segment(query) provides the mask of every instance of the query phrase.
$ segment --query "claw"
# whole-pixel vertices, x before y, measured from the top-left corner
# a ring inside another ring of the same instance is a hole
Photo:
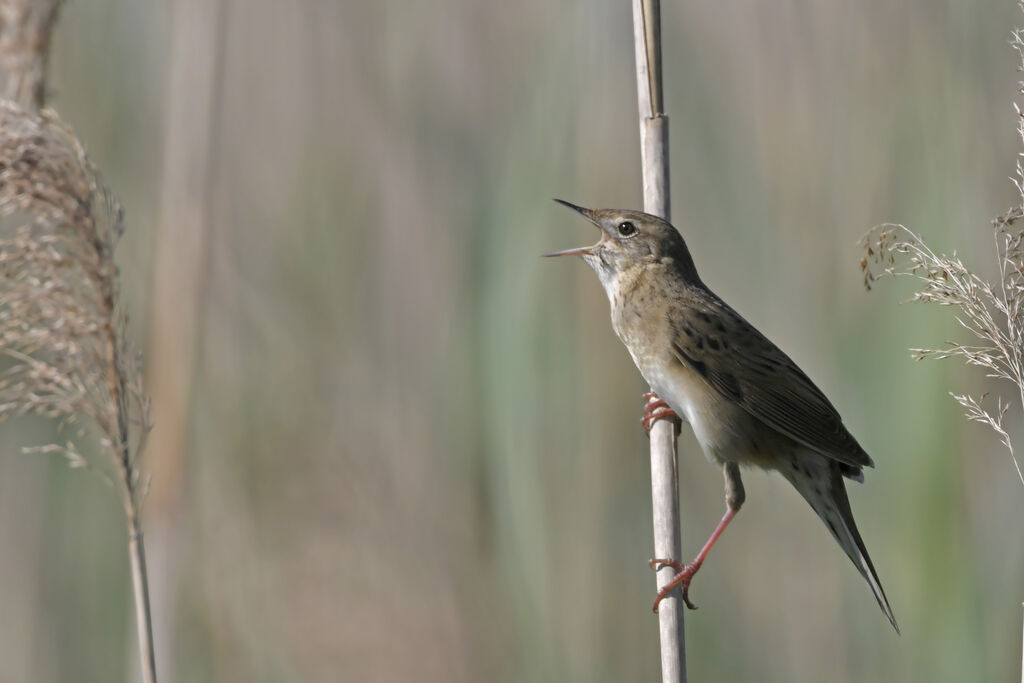
[[[641,424],[649,435],[651,429],[654,422],[660,419],[668,419],[674,421],[678,433],[681,423],[681,421],[678,416],[666,402],[653,392],[648,392],[642,395],[645,403]]]
[[[686,566],[673,559],[669,558],[662,559],[654,558],[648,562],[650,568],[656,572],[666,567],[672,567],[678,572],[682,571]]]
[[[736,508],[729,507],[721,520],[698,555],[690,565],[683,565],[672,558],[657,558],[649,560],[649,566],[656,571],[666,567],[672,567],[677,573],[672,580],[660,589],[653,605],[653,611],[657,612],[660,603],[674,587],[681,586],[682,600],[689,609],[697,609],[696,605],[691,602],[688,596],[688,590],[693,577],[697,573],[710,550],[737,512]]]
[[[689,599],[688,590],[693,577],[700,568],[700,564],[696,562],[689,565],[684,565],[670,558],[654,559],[649,560],[649,566],[656,571],[669,566],[678,572],[670,582],[660,589],[652,606],[652,611],[657,613],[661,601],[668,595],[671,590],[677,586],[681,586],[682,600],[690,610],[694,610],[698,607]]]
[[[663,408],[659,408],[648,413],[642,418],[641,423],[645,430],[649,433],[655,421],[661,419],[677,420],[679,419],[676,413],[671,408],[665,407]]]

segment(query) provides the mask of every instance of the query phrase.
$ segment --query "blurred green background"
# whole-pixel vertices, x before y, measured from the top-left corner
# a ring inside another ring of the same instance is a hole
[[[335,2],[95,0],[65,6],[53,46],[50,102],[74,128],[126,206],[128,231],[119,251],[127,306],[154,385],[153,490],[145,512],[156,603],[158,666],[166,681],[659,681],[652,552],[647,444],[638,422],[644,385],[609,324],[605,294],[582,262],[545,262],[538,254],[593,241],[592,229],[550,198],[599,207],[640,207],[638,132],[630,2]],[[1006,42],[1022,16],[1014,3],[919,0],[664,2],[665,86],[671,131],[673,213],[706,282],[790,354],[829,395],[878,467],[850,491],[856,516],[904,634],[893,634],[863,581],[804,502],[777,475],[747,474],[748,502],[693,585],[699,611],[686,614],[688,661],[692,681],[1012,681],[1019,674],[1024,567],[1024,490],[995,435],[964,420],[947,391],[995,389],[955,363],[913,364],[906,347],[936,345],[957,332],[948,311],[898,305],[910,283],[886,282],[867,295],[860,280],[858,238],[880,221],[900,221],[989,276],[995,272],[989,220],[1019,201],[1010,179],[1019,147],[1013,108],[1018,60]],[[20,422],[0,429],[0,681],[114,681],[135,677],[130,587],[120,506],[99,479],[18,448],[54,438],[46,423]],[[724,510],[721,476],[684,432],[680,457],[684,549],[694,554]],[[1016,405],[1011,428],[1024,437]]]

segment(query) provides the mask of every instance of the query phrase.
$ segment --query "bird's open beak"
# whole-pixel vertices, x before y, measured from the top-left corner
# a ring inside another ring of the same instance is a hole
[[[544,257],[555,257],[573,255],[586,255],[591,253],[592,247],[582,247],[578,248],[574,248],[551,253],[543,254]]]
[[[598,221],[591,210],[560,199],[554,199],[554,201],[570,208],[579,213],[600,228]],[[561,251],[545,254],[542,256],[549,257],[553,257],[573,255],[586,255],[590,254],[596,245],[592,246],[569,249]]]
[[[554,199],[554,201],[570,208],[579,213],[598,226],[598,222],[592,211],[588,209],[560,199]]]

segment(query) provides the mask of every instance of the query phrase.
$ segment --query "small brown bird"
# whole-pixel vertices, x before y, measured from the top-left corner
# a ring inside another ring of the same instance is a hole
[[[612,326],[652,389],[642,422],[648,430],[653,419],[679,416],[690,424],[707,458],[723,467],[727,511],[696,559],[686,566],[671,558],[651,560],[651,568],[674,567],[679,574],[658,593],[653,610],[669,591],[679,584],[685,604],[694,609],[688,597],[689,584],[714,543],[744,502],[745,494],[739,466],[753,465],[780,472],[808,502],[866,580],[892,627],[899,629],[854,520],[844,484],[844,477],[863,482],[862,468],[874,463],[845,427],[834,406],[791,359],[708,288],[700,278],[681,234],[668,221],[642,212],[623,210],[591,210],[557,199],[601,228],[601,239],[596,245],[553,253],[546,256],[579,255],[597,273],[610,300]]]

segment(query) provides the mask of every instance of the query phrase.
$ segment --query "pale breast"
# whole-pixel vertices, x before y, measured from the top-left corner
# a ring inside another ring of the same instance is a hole
[[[638,369],[654,391],[683,419],[689,423],[706,456],[713,461],[770,466],[772,452],[780,447],[777,435],[738,404],[715,389],[692,367],[672,353],[674,330],[668,318],[668,295],[643,269],[634,269],[620,274],[606,286],[610,302],[613,328],[630,353]]]

